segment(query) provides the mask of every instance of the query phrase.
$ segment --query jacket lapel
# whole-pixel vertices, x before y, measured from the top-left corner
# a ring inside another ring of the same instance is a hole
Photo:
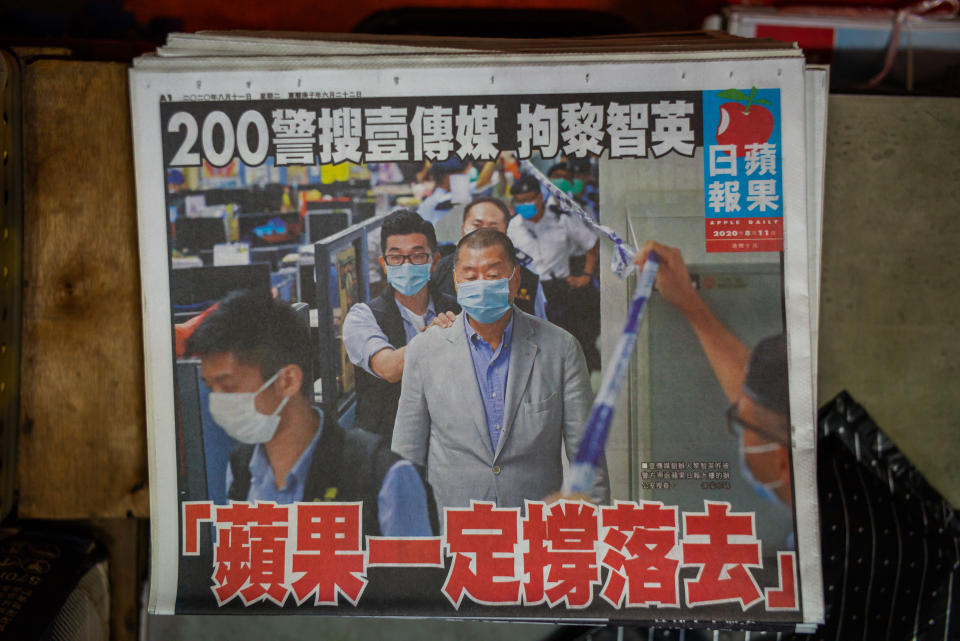
[[[440,373],[441,379],[439,383],[453,392],[453,396],[458,400],[458,405],[453,411],[462,412],[462,417],[471,419],[491,461],[494,455],[486,423],[486,419],[479,386],[475,372],[465,330],[466,314],[460,313],[451,329],[443,334],[448,342],[446,347],[447,353],[439,362],[455,364],[451,367],[443,368]]]
[[[523,314],[514,306],[514,319],[513,334],[507,380],[507,389],[505,398],[504,421],[504,427],[499,439],[494,460],[498,457],[506,442],[517,416],[520,404],[528,384],[537,352],[539,348],[533,339],[535,331],[534,326],[526,321]]]

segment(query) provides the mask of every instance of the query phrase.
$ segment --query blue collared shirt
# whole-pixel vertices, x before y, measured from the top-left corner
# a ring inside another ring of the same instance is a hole
[[[398,349],[403,346],[395,346],[390,343],[384,331],[377,322],[370,307],[365,303],[359,303],[352,306],[343,323],[342,340],[349,359],[356,366],[361,367],[369,373],[375,376],[369,362],[376,353],[386,348]],[[436,315],[433,299],[430,298],[427,311],[422,319],[395,300],[402,318],[405,335],[408,343],[426,326],[430,324]]]
[[[494,452],[503,430],[505,407],[504,403],[509,365],[511,346],[513,317],[511,316],[496,351],[470,326],[468,318],[464,315],[464,324],[476,377],[480,389],[488,431]]]
[[[430,525],[425,488],[419,474],[409,461],[401,460],[392,465],[385,476],[378,494],[378,516],[382,536],[432,536],[432,529]],[[287,504],[303,500],[305,485],[316,448],[322,432],[322,412],[315,410],[320,414],[319,427],[316,434],[288,474],[283,488],[277,488],[272,467],[262,444],[257,444],[248,465],[251,475],[250,487],[247,496],[248,501],[271,501],[280,504]],[[232,486],[233,476],[228,465],[227,472],[227,487]]]
[[[307,476],[314,453],[322,432],[322,415],[320,425],[314,437],[298,459],[288,474],[282,488],[277,488],[274,473],[263,444],[256,444],[248,465],[251,476],[249,489],[247,497],[247,501],[272,501],[282,505],[302,500]]]

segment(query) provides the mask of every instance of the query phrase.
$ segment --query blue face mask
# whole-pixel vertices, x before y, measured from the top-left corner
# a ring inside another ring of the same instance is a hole
[[[523,203],[515,204],[514,207],[516,214],[527,220],[534,218],[537,214],[537,207],[536,202],[532,202],[528,203]]]
[[[422,265],[416,265],[407,262],[396,266],[386,266],[386,273],[389,284],[399,293],[406,296],[411,296],[421,290],[428,283],[430,276],[431,265],[429,262]]]
[[[457,301],[466,313],[477,322],[484,324],[490,324],[500,319],[511,307],[509,288],[509,282],[513,275],[511,277],[495,280],[477,280],[458,283],[457,288]]]

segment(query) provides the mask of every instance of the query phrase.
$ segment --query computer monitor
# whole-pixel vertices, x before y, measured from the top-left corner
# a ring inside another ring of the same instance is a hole
[[[216,188],[207,190],[202,192],[205,196],[207,206],[226,204],[236,204],[244,207],[248,204],[246,203],[248,190],[239,188]]]
[[[306,218],[306,242],[311,243],[318,242],[343,230],[350,226],[351,218],[351,210],[342,208],[334,210],[318,212],[308,211]]]
[[[339,196],[336,197],[312,200],[305,200],[304,207],[305,212],[326,212],[344,210],[351,211],[351,198]]]
[[[376,209],[376,204],[374,199],[369,196],[361,196],[353,198],[353,222],[355,223],[364,221],[374,217]]]
[[[230,291],[250,289],[269,290],[271,285],[270,274],[270,265],[266,263],[254,263],[247,265],[191,267],[171,270],[171,282],[170,287],[172,308],[178,322],[185,320],[184,315],[190,316],[199,313],[227,295]]]
[[[214,245],[227,242],[227,230],[225,218],[219,217],[203,217],[191,218],[180,216],[174,223],[174,231],[173,246],[178,250],[184,253],[195,254],[205,250],[212,250]]]
[[[209,389],[200,375],[201,361],[194,359],[183,359],[176,362],[177,406],[176,416],[179,490],[183,500],[210,500],[217,504],[227,504],[226,472],[229,462],[230,453],[237,443],[214,423],[209,410]]]
[[[255,212],[236,214],[239,241],[247,242],[254,246],[296,245],[300,242],[302,231],[302,225],[299,212]]]
[[[200,394],[201,381],[198,362],[193,360],[177,361],[176,370],[177,392],[176,432],[178,463],[177,469],[180,495],[192,500],[206,500],[210,497],[206,473],[206,453],[204,447],[202,405]]]
[[[355,369],[347,356],[342,339],[342,323],[352,304],[369,300],[369,287],[366,269],[368,259],[366,243],[367,224],[357,224],[314,244],[314,275],[318,313],[317,344],[319,369],[317,373],[322,385],[323,404],[325,411],[334,411],[338,417],[347,410],[355,396]]]

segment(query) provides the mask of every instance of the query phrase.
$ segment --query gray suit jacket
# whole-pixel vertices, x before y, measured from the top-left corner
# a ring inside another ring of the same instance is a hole
[[[500,507],[522,506],[524,499],[541,500],[562,488],[561,445],[571,461],[577,449],[592,402],[592,394],[583,352],[572,335],[550,323],[525,313],[513,306],[514,322],[505,401],[504,426],[495,452],[492,447],[464,327],[465,314],[461,313],[450,329],[432,328],[412,340],[406,348],[401,395],[393,433],[392,450],[416,464],[424,465],[439,508],[469,506],[471,499],[493,501]],[[603,503],[609,502],[609,487],[605,463],[599,468],[591,499]]]

